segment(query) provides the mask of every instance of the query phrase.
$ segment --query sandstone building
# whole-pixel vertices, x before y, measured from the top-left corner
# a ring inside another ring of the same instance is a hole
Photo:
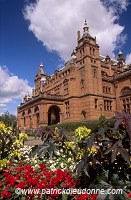
[[[27,95],[24,98],[24,102],[18,108],[18,124],[21,130],[26,130],[32,128],[39,128],[37,127],[53,124],[66,122],[95,120],[99,118],[101,114],[105,115],[108,119],[114,116],[114,111],[122,112],[123,110],[131,114],[131,66],[127,66],[125,63],[122,52],[119,52],[117,61],[112,59],[107,55],[106,57],[99,55],[99,46],[97,43],[96,38],[91,37],[86,21],[85,22],[82,36],[80,36],[80,31],[78,31],[77,36],[77,46],[75,50],[72,54],[70,59],[61,70],[56,70],[52,76],[48,76],[44,71],[42,63],[39,67],[38,73],[35,78],[34,84],[34,88],[32,92],[32,98]]]

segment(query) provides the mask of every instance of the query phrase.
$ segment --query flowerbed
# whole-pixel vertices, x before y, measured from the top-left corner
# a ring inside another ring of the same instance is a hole
[[[82,200],[86,199],[95,200],[98,195],[90,195],[90,196],[86,194],[78,196],[79,195],[71,194],[67,195],[63,194],[58,194],[57,191],[59,189],[72,189],[77,187],[77,183],[73,177],[72,174],[65,170],[64,171],[60,169],[53,171],[48,171],[45,164],[39,164],[37,168],[35,168],[29,164],[25,164],[21,162],[17,164],[11,163],[10,162],[5,170],[5,172],[1,175],[0,188],[0,199],[21,199],[25,200],[34,199],[45,199],[43,200],[51,199],[49,200],[58,199],[67,199],[67,197],[73,200]],[[33,191],[38,191],[46,188],[47,191],[50,191],[50,189],[57,189],[54,193],[50,194],[33,194],[35,193],[30,194],[26,194],[26,196],[23,196],[23,194],[16,194],[16,188],[25,189],[30,189]]]
[[[54,200],[52,199],[65,200],[109,200],[126,200],[131,198],[131,159],[131,115],[124,113],[116,113],[116,122],[114,127],[106,120],[101,121],[101,125],[98,132],[92,133],[92,131],[85,127],[78,127],[74,132],[68,132],[63,129],[45,129],[41,137],[43,144],[33,148],[25,146],[23,146],[23,140],[27,137],[24,133],[14,132],[11,128],[5,127],[4,123],[0,123],[0,159],[1,166],[0,199],[20,199],[25,200],[34,199]],[[105,193],[109,189],[122,189],[122,194],[95,194],[90,195],[85,193],[81,195],[73,193],[67,194],[63,194],[56,192],[52,194],[47,193],[42,195],[37,193],[27,194],[15,194],[15,188],[39,190],[44,189],[61,189],[59,190],[68,189],[104,189]]]

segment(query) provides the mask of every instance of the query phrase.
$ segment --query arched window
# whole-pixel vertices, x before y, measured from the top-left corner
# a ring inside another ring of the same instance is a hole
[[[26,126],[26,118],[25,111],[23,111],[22,114],[23,121],[23,125]]]
[[[83,117],[83,119],[86,119],[86,111],[82,110],[81,114]]]
[[[131,87],[127,86],[126,86],[121,90],[122,104],[122,110],[126,112],[127,113],[131,113]]]
[[[30,108],[28,111],[29,120],[30,128],[32,128],[32,113]]]
[[[92,48],[90,46],[90,55],[92,55]]]
[[[36,116],[36,122],[38,126],[40,119],[40,117],[39,108],[40,107],[36,106],[34,111]]]
[[[80,50],[80,57],[82,57],[82,50]]]
[[[93,47],[93,55],[95,55],[95,49]]]
[[[80,84],[81,85],[81,89],[84,89],[84,80],[82,78]]]

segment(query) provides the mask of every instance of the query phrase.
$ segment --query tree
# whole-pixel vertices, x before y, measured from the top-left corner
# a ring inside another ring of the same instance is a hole
[[[6,112],[0,116],[0,121],[5,122],[3,123],[7,126],[13,126],[11,127],[16,128],[17,123],[17,119],[15,115],[11,114],[7,111],[8,112]]]

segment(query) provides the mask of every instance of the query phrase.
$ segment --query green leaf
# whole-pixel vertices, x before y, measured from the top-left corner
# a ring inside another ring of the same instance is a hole
[[[116,200],[115,197],[115,195],[113,194],[109,194],[108,196],[108,200]]]
[[[75,147],[75,149],[73,150],[76,155],[78,152],[78,143]]]
[[[97,133],[99,135],[104,136],[105,134],[104,135],[105,130],[102,126]]]
[[[94,142],[95,134],[93,133],[90,137],[85,140],[87,145],[86,144],[86,148],[92,148],[93,142]]]
[[[99,194],[99,197],[98,195],[97,200],[106,200],[106,197],[109,195],[105,194]]]
[[[118,152],[118,150],[119,149],[115,148],[112,153],[111,158],[111,162],[112,164],[115,160]]]
[[[118,143],[117,141],[116,143],[107,149],[104,153],[104,155],[105,155],[109,153],[117,147]]]
[[[89,174],[87,170],[87,167],[85,167],[83,171],[84,171],[86,175],[90,178]]]
[[[62,194],[62,200],[67,200],[68,198],[68,194]]]
[[[120,147],[119,150],[119,151],[121,154],[125,161],[127,161],[128,164],[131,165],[130,158],[129,154],[128,153],[124,147]]]
[[[123,190],[123,193],[121,194],[117,194],[117,196],[118,196],[120,200],[129,200],[129,197],[128,199],[127,195]]]
[[[97,200],[115,200],[115,196],[112,194],[100,194],[97,198]]]

